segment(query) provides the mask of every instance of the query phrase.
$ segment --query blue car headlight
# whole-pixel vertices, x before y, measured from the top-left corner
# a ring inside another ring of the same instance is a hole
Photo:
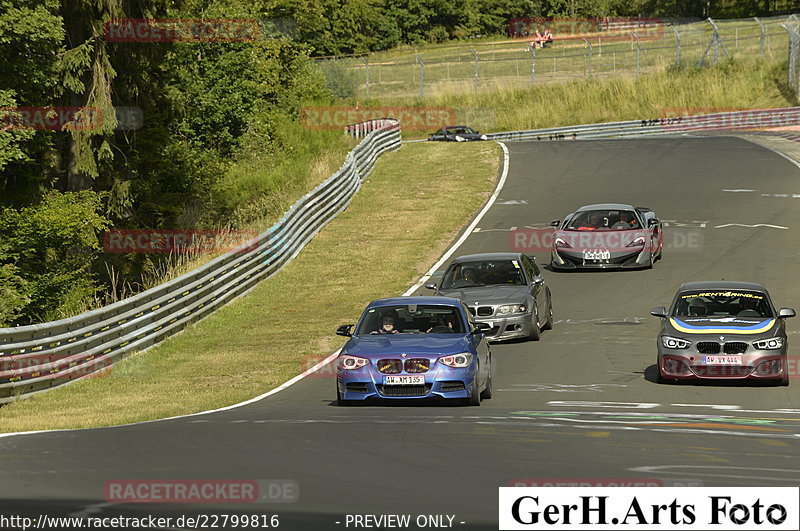
[[[471,364],[472,360],[472,353],[464,353],[454,354],[440,357],[437,361],[449,367],[454,368],[463,368],[467,367]]]
[[[369,360],[361,357],[349,355],[341,355],[338,359],[337,365],[340,370],[351,370],[358,369],[365,366],[369,364]]]

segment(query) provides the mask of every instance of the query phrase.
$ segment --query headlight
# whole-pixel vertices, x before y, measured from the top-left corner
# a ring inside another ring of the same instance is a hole
[[[353,370],[358,369],[365,366],[369,364],[369,360],[365,358],[349,355],[343,355],[338,358],[338,368],[341,370]]]
[[[527,309],[526,305],[522,304],[513,304],[511,305],[502,305],[498,307],[497,311],[497,315],[501,315],[519,313],[526,313]]]
[[[662,344],[665,348],[674,349],[685,349],[689,347],[691,343],[688,341],[682,339],[665,336],[661,336],[661,340]]]
[[[559,237],[556,237],[554,241],[554,246],[557,248],[571,248],[571,247],[563,238]]]
[[[628,247],[633,247],[644,246],[645,244],[645,238],[642,236],[638,236],[640,237],[635,238],[631,243],[626,246]]]
[[[462,142],[466,140],[461,136],[456,134],[455,139],[458,142]]]
[[[766,339],[753,342],[753,344],[757,349],[762,350],[773,350],[782,348],[784,344],[783,338],[777,337],[774,338]]]
[[[471,364],[472,358],[472,354],[468,353],[458,353],[460,354],[449,355],[438,358],[438,362],[452,368],[463,368],[467,367]]]

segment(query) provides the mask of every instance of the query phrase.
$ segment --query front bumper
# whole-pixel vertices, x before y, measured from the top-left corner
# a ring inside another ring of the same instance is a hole
[[[514,314],[507,317],[488,317],[474,316],[475,322],[483,322],[493,327],[485,333],[487,340],[491,342],[496,342],[514,339],[526,338],[530,335],[532,323],[532,314],[527,313],[523,314]]]
[[[648,267],[651,259],[650,253],[647,249],[641,250],[635,250],[631,252],[610,252],[610,258],[603,260],[584,260],[583,254],[583,250],[567,250],[560,248],[551,250],[551,268],[558,270],[601,269],[638,269]]]
[[[423,373],[425,380],[424,385],[384,385],[384,374],[380,372],[372,365],[353,370],[337,370],[337,388],[342,399],[356,401],[381,400],[455,399],[469,398],[472,393],[472,386],[477,384],[475,376],[475,362],[469,367],[458,369],[452,368],[438,364],[434,365],[427,373]],[[409,375],[405,371],[398,375]]]
[[[709,355],[700,353],[692,348],[683,350],[669,349],[659,345],[657,363],[659,372],[662,378],[672,380],[723,380],[732,379],[739,380],[772,381],[784,379],[789,372],[786,348],[774,350],[754,350],[750,353],[731,355],[741,359],[741,365],[722,365],[705,363],[703,358]],[[715,356],[728,356],[723,353]]]

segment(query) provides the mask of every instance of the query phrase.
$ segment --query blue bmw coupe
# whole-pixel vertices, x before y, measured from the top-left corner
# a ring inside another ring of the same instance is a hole
[[[380,299],[369,304],[356,325],[341,325],[336,334],[350,337],[336,360],[338,406],[376,399],[390,400],[437,399],[455,400],[467,405],[480,405],[480,400],[492,397],[494,366],[489,344],[484,333],[488,325],[475,322],[465,306],[459,299],[444,297],[424,297],[417,296]]]

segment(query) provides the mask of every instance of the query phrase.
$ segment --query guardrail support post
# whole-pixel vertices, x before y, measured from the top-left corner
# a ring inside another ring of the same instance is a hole
[[[588,63],[588,75],[591,76],[592,74],[592,60],[593,50],[592,45],[586,38],[582,38],[582,39],[586,44],[589,48]]]
[[[477,54],[474,49],[470,49],[473,55],[475,60],[474,65],[474,84],[475,92],[478,93],[479,79],[479,58]]]
[[[419,96],[421,100],[423,97],[424,89],[423,91],[424,83],[424,63],[420,56],[416,54],[416,58],[420,65],[420,81]]]
[[[368,61],[366,57],[362,57],[362,61],[364,62],[365,66],[365,80],[366,98],[368,101],[369,97],[369,65]]]
[[[681,64],[681,47],[680,34],[677,29],[673,26],[671,26],[671,27],[675,34],[676,40],[676,64],[679,65]]]

